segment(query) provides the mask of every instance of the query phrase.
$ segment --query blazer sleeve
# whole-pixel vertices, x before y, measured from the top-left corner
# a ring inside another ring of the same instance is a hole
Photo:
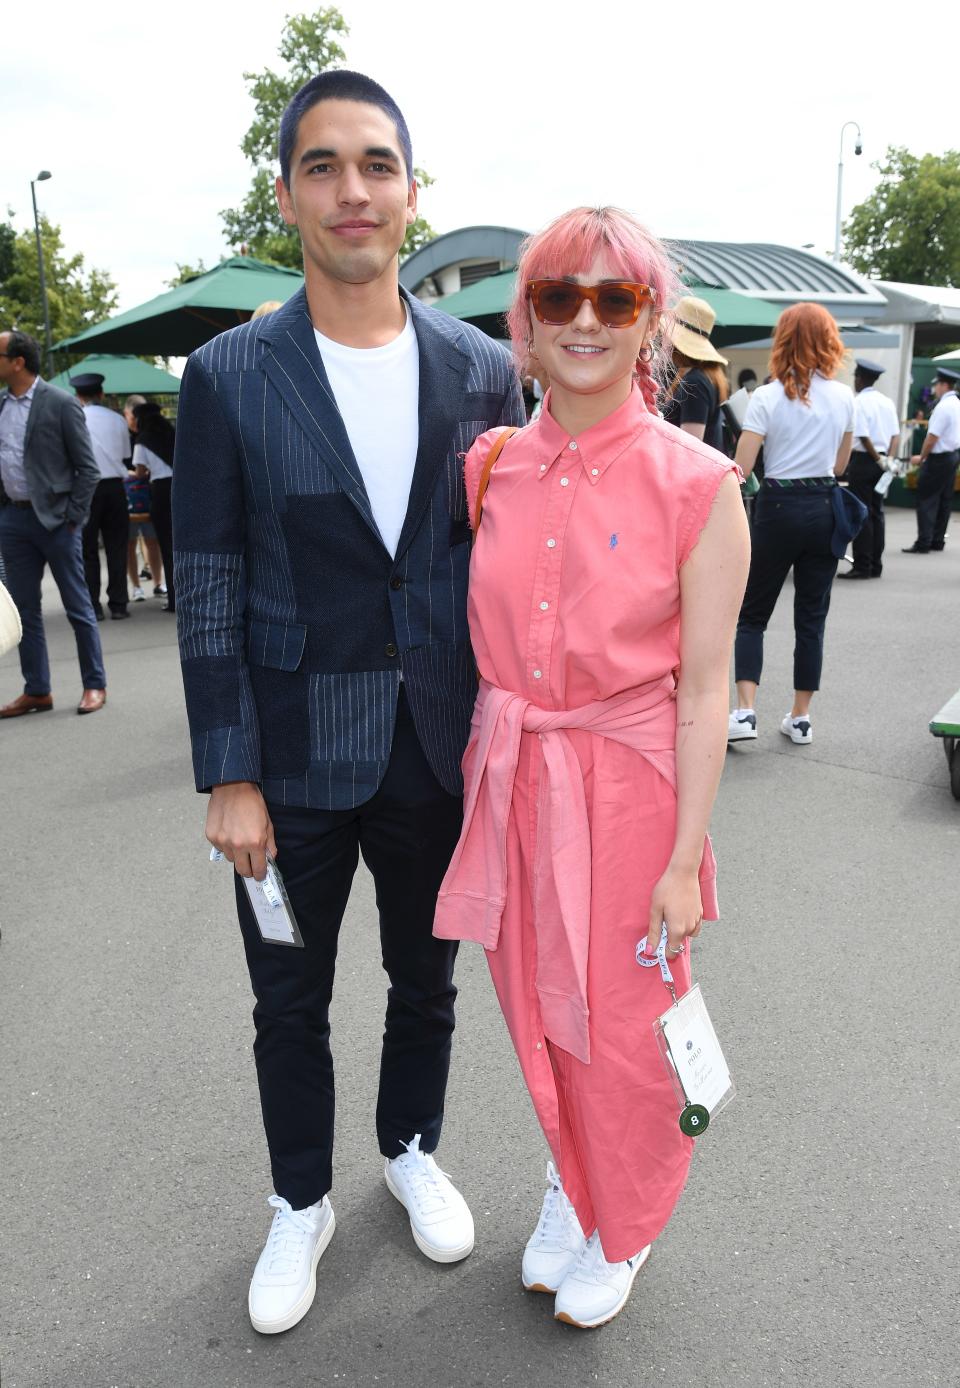
[[[77,399],[69,396],[63,400],[60,419],[62,436],[65,452],[73,471],[73,480],[70,495],[64,516],[65,522],[82,527],[88,520],[93,494],[100,479],[100,473],[94,457],[91,439],[83,408]]]
[[[525,426],[527,421],[520,382],[516,372],[511,370],[510,377],[510,383],[504,398],[503,405],[498,423],[499,426],[511,426],[521,428]]]
[[[259,732],[245,652],[246,563],[246,517],[241,456],[212,377],[195,355],[189,359],[180,389],[172,496],[175,583],[179,647],[197,790],[203,792],[220,783],[261,780]]]

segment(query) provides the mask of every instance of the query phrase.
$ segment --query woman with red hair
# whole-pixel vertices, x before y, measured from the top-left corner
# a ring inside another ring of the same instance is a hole
[[[835,320],[822,305],[802,302],[783,311],[776,326],[771,363],[773,380],[753,391],[735,456],[744,476],[750,476],[762,445],[765,477],[754,500],[750,573],[737,628],[735,647],[735,677],[739,706],[729,715],[728,742],[757,738],[755,699],[762,671],[764,634],[790,568],[794,574],[794,701],[779,731],[800,746],[812,742],[810,702],[820,684],[825,624],[838,560],[832,549],[834,512],[831,490],[846,467],[851,447],[855,404],[852,390],[833,379],[846,354]]]
[[[482,942],[523,1073],[552,1154],[541,1213],[521,1261],[524,1287],[555,1296],[554,1315],[579,1327],[599,1326],[617,1314],[683,1189],[693,1144],[678,1128],[679,1109],[651,1025],[671,1001],[658,970],[637,967],[638,944],[659,947],[663,928],[678,991],[690,987],[688,940],[717,915],[713,858],[706,832],[724,755],[729,651],[748,564],[748,539],[735,466],[702,442],[664,422],[656,408],[670,353],[662,332],[664,306],[675,299],[674,275],[664,247],[630,216],[615,209],[579,208],[560,218],[522,248],[509,324],[517,361],[537,360],[551,381],[540,416],[493,454],[502,432],[484,433],[466,457],[468,507],[477,529],[468,606],[471,636],[481,679],[472,735],[465,757],[465,826],[439,896],[435,934]]]

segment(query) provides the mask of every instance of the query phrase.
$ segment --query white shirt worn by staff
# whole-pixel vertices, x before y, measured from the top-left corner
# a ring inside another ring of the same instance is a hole
[[[930,451],[934,455],[953,451],[960,448],[960,396],[952,390],[944,394],[933,409],[928,422],[928,434],[936,436],[937,440]]]
[[[865,437],[870,439],[878,454],[886,454],[892,440],[900,435],[901,425],[896,409],[891,399],[873,386],[865,388],[856,395],[856,408],[854,428],[854,449],[862,449],[860,441]]]
[[[101,480],[126,478],[130,453],[130,436],[128,427],[122,415],[98,403],[84,403],[84,415],[91,438],[94,456],[100,472]]]

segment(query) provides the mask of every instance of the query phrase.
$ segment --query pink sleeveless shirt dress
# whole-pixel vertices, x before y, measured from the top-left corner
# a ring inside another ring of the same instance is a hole
[[[440,893],[434,934],[484,943],[491,974],[536,1112],[585,1233],[598,1229],[606,1258],[615,1262],[634,1255],[663,1230],[684,1186],[693,1145],[678,1128],[679,1106],[656,1046],[651,1022],[671,1001],[658,971],[635,964],[636,943],[646,935],[652,888],[668,864],[675,838],[675,692],[680,630],[679,570],[695,545],[731,462],[648,412],[637,388],[626,403],[601,423],[572,439],[551,418],[548,397],[540,419],[509,440],[494,468],[471,561],[468,621],[482,683],[465,760],[465,828]],[[499,431],[481,435],[467,456],[465,476],[471,517],[484,461]],[[706,920],[717,917],[713,855],[706,841],[700,887]],[[690,986],[688,954],[671,964],[679,994]]]

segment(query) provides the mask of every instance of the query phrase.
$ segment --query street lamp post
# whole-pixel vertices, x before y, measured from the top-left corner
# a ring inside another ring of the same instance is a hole
[[[837,191],[834,258],[835,263],[839,263],[841,255],[842,188],[843,172],[843,142],[846,129],[852,126],[856,129],[855,155],[860,156],[862,152],[862,136],[859,125],[854,121],[848,121],[841,127],[837,183]]]
[[[52,176],[49,171],[43,169],[31,183],[31,188],[38,259],[40,288],[43,308],[45,331],[46,360],[48,376],[53,376],[52,341],[45,277],[45,271],[42,242],[35,189],[36,182],[49,180]]]

